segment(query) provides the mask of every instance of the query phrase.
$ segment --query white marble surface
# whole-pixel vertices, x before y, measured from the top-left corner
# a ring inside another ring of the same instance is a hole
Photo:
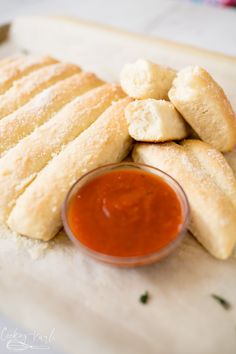
[[[0,23],[11,21],[15,16],[33,14],[59,14],[76,16],[86,20],[90,20],[141,33],[167,38],[232,55],[236,55],[236,10],[215,8],[204,5],[192,4],[183,0],[121,0],[117,1],[113,0],[18,0],[0,0]],[[7,318],[0,316],[0,331],[6,326],[12,333],[16,327],[20,333],[24,331],[17,325]],[[45,351],[28,349],[23,352],[29,353],[42,354],[40,353],[61,354],[58,350],[51,348]],[[0,354],[9,354],[4,341],[0,340]]]
[[[169,38],[178,41],[233,55],[236,55],[236,9],[226,8],[219,8],[207,5],[192,3],[186,0],[81,0],[0,0],[0,22],[4,22],[9,21],[16,16],[31,14],[59,14],[76,16],[85,19],[107,24],[137,32]]]

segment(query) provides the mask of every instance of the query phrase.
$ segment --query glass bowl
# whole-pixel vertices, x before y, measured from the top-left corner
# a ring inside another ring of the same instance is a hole
[[[173,252],[183,239],[186,233],[187,226],[189,219],[189,204],[185,193],[179,183],[166,173],[154,167],[143,164],[131,162],[122,162],[119,163],[104,165],[90,171],[77,180],[68,192],[62,207],[62,221],[66,233],[71,240],[81,251],[97,260],[114,265],[128,267],[146,265],[159,261]],[[176,236],[174,240],[167,244],[166,246],[154,253],[146,254],[142,256],[120,257],[110,255],[98,252],[86,246],[76,238],[69,225],[67,216],[68,206],[71,200],[78,191],[87,183],[98,176],[112,171],[123,170],[141,170],[158,176],[164,180],[175,192],[179,199],[182,208],[183,216],[183,223],[179,232]]]

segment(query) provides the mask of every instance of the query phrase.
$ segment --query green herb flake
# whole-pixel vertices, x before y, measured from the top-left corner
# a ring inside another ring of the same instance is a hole
[[[229,310],[231,308],[231,304],[225,299],[218,295],[214,294],[210,295],[226,310]]]
[[[147,303],[149,300],[149,294],[146,290],[146,292],[141,295],[140,295],[139,299],[140,303],[144,304],[148,304]]]

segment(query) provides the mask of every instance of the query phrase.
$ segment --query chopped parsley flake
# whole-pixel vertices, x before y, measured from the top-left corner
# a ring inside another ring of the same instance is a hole
[[[149,293],[146,291],[145,293],[141,295],[139,299],[140,303],[144,304],[148,304],[147,303],[149,299]]]
[[[220,296],[215,294],[210,295],[226,310],[229,310],[231,307],[231,305],[227,300]]]

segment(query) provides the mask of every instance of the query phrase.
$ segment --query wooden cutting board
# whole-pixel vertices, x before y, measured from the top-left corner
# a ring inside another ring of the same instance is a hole
[[[232,258],[226,261],[219,261],[211,257],[189,234],[175,253],[160,263],[150,266],[132,269],[121,269],[98,263],[80,253],[70,242],[62,232],[45,250],[40,242],[17,237],[1,226],[0,231],[0,311],[10,316],[19,323],[46,334],[55,328],[55,344],[67,353],[152,354],[196,354],[236,353],[236,259]],[[12,25],[9,38],[0,47],[0,56],[21,51],[53,55],[61,59],[78,63],[86,70],[94,71],[106,80],[117,80],[123,63],[143,57],[178,69],[189,64],[198,64],[208,69],[225,90],[236,110],[236,58],[226,56],[159,39],[136,35],[93,24],[65,18],[54,18],[30,17],[17,19]],[[228,312],[212,298],[211,294],[218,294],[229,300],[233,306]],[[146,305],[139,304],[138,298],[146,289],[150,294],[150,302]]]

